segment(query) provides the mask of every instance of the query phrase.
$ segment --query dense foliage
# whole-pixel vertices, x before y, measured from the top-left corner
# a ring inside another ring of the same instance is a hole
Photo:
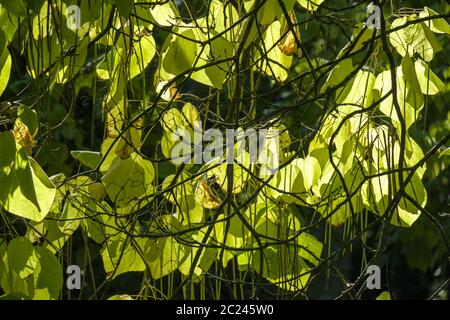
[[[442,1],[410,1],[411,9],[402,1],[376,1],[370,5],[365,1],[287,0],[183,1],[72,0],[0,0],[0,287],[5,299],[125,299],[374,298],[384,291],[381,298],[446,298],[449,275],[449,228],[450,99],[448,45],[450,6]],[[266,139],[259,140],[257,156],[245,134],[229,140],[207,137],[211,130],[224,134],[231,132],[266,132]],[[366,268],[371,265],[380,265],[382,288],[372,291],[366,285]],[[69,291],[67,266],[78,265],[82,271],[82,289]],[[180,142],[192,157],[179,159]],[[372,13],[379,19],[379,25],[370,25]]]

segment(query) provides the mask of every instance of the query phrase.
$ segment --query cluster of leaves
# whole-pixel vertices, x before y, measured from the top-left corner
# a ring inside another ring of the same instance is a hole
[[[357,24],[352,36],[335,57],[311,57],[304,44],[303,27],[323,9],[333,11],[320,1],[300,0],[279,0],[210,1],[181,6],[170,1],[152,2],[117,0],[59,0],[37,1],[0,1],[0,93],[7,93],[2,106],[14,113],[2,125],[0,136],[0,211],[7,234],[0,242],[0,286],[9,298],[59,299],[63,293],[63,266],[71,264],[72,243],[80,234],[85,244],[84,256],[96,249],[100,257],[105,284],[126,273],[141,272],[145,280],[137,296],[147,298],[204,297],[208,281],[215,282],[215,297],[221,297],[220,282],[226,282],[230,269],[234,280],[256,295],[263,286],[294,294],[304,294],[316,275],[335,267],[332,260],[346,245],[326,257],[323,230],[344,225],[346,243],[361,238],[364,247],[366,231],[375,226],[411,227],[423,212],[443,232],[426,207],[428,199],[424,181],[428,160],[450,140],[448,133],[424,152],[412,134],[430,97],[448,92],[444,82],[431,70],[430,63],[443,48],[439,39],[450,32],[450,26],[441,15],[427,7],[399,16],[390,23],[383,16],[381,31]],[[35,159],[43,156],[35,152],[39,144],[45,145],[56,129],[76,114],[75,100],[87,89],[101,118],[92,113],[92,126],[104,129],[90,148],[70,148],[75,170],[48,176]],[[182,128],[192,141],[208,128],[233,129],[249,127],[281,133],[278,144],[274,138],[266,139],[258,155],[267,161],[251,163],[250,146],[238,139],[227,152],[235,153],[234,164],[226,164],[227,153],[201,165],[177,162],[172,156],[174,148],[185,138],[173,134]],[[67,94],[67,116],[56,126],[49,125],[52,97]],[[320,111],[311,124],[316,128],[304,135],[288,123],[306,119],[302,110],[312,106]],[[297,97],[292,105],[275,104],[266,109],[268,92],[296,93]],[[25,83],[21,90],[7,89],[14,66]],[[369,261],[376,262],[386,243],[386,234],[381,233],[377,251]],[[25,94],[31,88],[37,91],[37,98]],[[279,168],[273,173],[274,158],[279,159]],[[80,17],[69,9],[79,5]]]

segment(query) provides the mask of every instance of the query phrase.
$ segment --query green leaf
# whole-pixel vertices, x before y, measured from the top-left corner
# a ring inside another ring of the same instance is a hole
[[[235,194],[241,193],[244,189],[248,179],[249,179],[249,171],[251,172],[250,154],[246,151],[242,150],[237,150],[236,146],[234,151],[233,174],[233,187],[232,192]],[[228,188],[227,165],[226,161],[218,166],[208,171],[207,174],[208,177],[215,178],[217,183],[224,192],[227,192]]]
[[[299,255],[303,258],[310,262],[315,266],[319,265],[319,260],[322,254],[323,244],[313,236],[307,233],[302,232],[297,241],[297,245],[299,245]],[[298,231],[297,229],[293,231]]]
[[[392,190],[394,182],[398,186],[398,176],[392,177],[392,174],[388,175],[386,174],[373,179],[372,177],[370,189],[368,187],[364,187],[366,196],[374,204],[369,207],[374,207],[376,213],[383,214],[386,210],[392,197],[390,190]],[[394,213],[390,222],[394,225],[406,227],[410,227],[419,217],[421,213],[420,209],[415,206],[412,202],[403,197]],[[417,173],[415,173],[412,178],[410,183],[408,183],[405,189],[406,194],[407,194],[423,207],[425,207],[427,200],[427,193],[424,186]]]
[[[156,240],[152,243],[152,249],[147,252],[146,257],[146,261],[149,265],[151,273],[153,279],[159,279],[175,271],[180,265],[183,262],[187,259],[191,251],[189,247],[183,245],[178,243],[173,237],[166,237],[164,238],[160,238]]]
[[[217,36],[217,31],[210,30],[210,37],[196,28],[190,28],[193,26],[186,26],[182,28],[177,26],[174,31],[183,36],[169,36],[163,46],[162,65],[161,63],[163,80],[169,80],[178,75],[186,72],[194,67],[199,69],[189,74],[191,78],[196,81],[206,85],[221,88],[228,75],[228,71],[232,64],[228,61],[220,63],[214,63],[220,60],[231,57],[233,53],[234,47],[224,36]],[[197,41],[207,41],[213,38],[208,44],[203,45]],[[207,68],[203,67],[207,64],[209,65]]]
[[[439,154],[439,158],[443,157],[444,156],[450,156],[450,148],[448,148],[444,150]]]
[[[81,225],[89,237],[98,244],[102,244],[105,240],[106,235],[104,223],[102,219],[102,214],[101,216],[94,214],[84,213],[85,218],[81,220]],[[92,212],[107,214],[107,211],[111,212],[112,210],[108,204],[104,202],[98,205],[94,202],[90,202],[85,206]]]
[[[314,203],[320,204],[318,211],[331,225],[336,226],[343,224],[352,214],[349,203],[345,192],[344,193],[343,183],[347,185],[347,190],[351,193],[362,180],[363,176],[359,168],[359,165],[355,164],[344,173],[344,181],[342,182],[337,173],[329,161],[322,170],[322,174],[316,186],[313,188],[314,192],[314,197],[311,197],[311,202]],[[363,208],[360,195],[358,194],[352,196],[351,201],[354,211],[357,212]]]
[[[30,297],[22,293],[8,293],[10,294],[5,294],[1,296],[0,295],[0,300],[9,300],[7,301],[14,300],[30,300]]]
[[[108,137],[103,140],[101,147],[101,157],[104,158],[100,167],[100,171],[103,175],[108,170],[114,160],[117,156],[116,152],[115,151],[117,148],[119,143],[114,141],[117,139],[110,137]]]
[[[38,116],[37,115],[36,111],[32,110],[32,109],[26,106],[20,106],[17,112],[17,114],[20,120],[27,126],[30,133],[33,137],[37,134],[39,126]]]
[[[28,157],[26,152],[24,148],[20,148],[16,154],[15,164],[14,169],[14,175],[17,180],[19,188],[20,188],[20,192],[40,210],[40,206],[37,198],[35,186],[33,182],[33,178],[30,165],[28,161]]]
[[[118,206],[123,206],[128,204],[133,201],[152,194],[153,190],[154,169],[151,162],[142,158],[139,154],[133,153],[130,158],[123,160],[117,157],[112,163],[111,166],[102,178],[102,181],[105,186],[109,198]]]
[[[177,25],[177,19],[176,19],[179,15],[175,6],[169,1],[170,2],[161,2],[151,6],[150,9],[151,14],[156,22],[159,25],[168,27]]]
[[[347,55],[355,52],[366,46],[373,36],[375,30],[365,27],[365,24],[360,23],[355,29],[352,36],[350,41],[338,54],[337,58],[341,58]]]
[[[405,121],[406,127],[408,128],[417,120],[418,112],[423,106],[423,99],[421,95],[420,84],[417,88],[418,81],[415,75],[410,79],[409,79],[404,75],[403,70],[407,71],[408,75],[414,72],[414,67],[412,70],[407,66],[411,64],[406,61],[411,59],[409,57],[401,61],[405,62],[402,67],[396,67],[397,89],[397,99],[401,108],[402,115]],[[374,88],[377,92],[375,96],[378,99],[386,95],[392,88],[392,82],[390,69],[378,74],[375,83]],[[388,97],[381,102],[379,106],[380,111],[393,120],[395,126],[399,126],[399,117],[394,107],[392,93],[388,95]]]
[[[320,5],[320,4],[324,2],[326,0],[297,0],[297,1],[301,6],[309,11],[316,11]]]
[[[10,250],[8,250],[8,246],[6,242],[0,240],[0,286],[6,294],[17,294],[29,296],[29,293],[33,288],[32,284],[33,280],[33,272],[30,273],[30,269],[35,269],[35,260],[32,256],[34,255],[33,247],[27,239],[18,238],[12,245]],[[14,255],[17,250],[18,256],[13,259],[13,267],[10,263],[10,254]],[[29,245],[31,245],[32,252],[29,251]],[[20,275],[24,276],[23,280]]]
[[[132,272],[143,271],[147,268],[141,255],[146,249],[148,241],[147,239],[139,238],[132,240],[124,233],[118,233],[117,235],[108,238],[106,242],[100,251],[102,258],[105,271],[108,279],[113,279],[123,273]]]
[[[161,148],[164,156],[174,164],[179,165],[184,162],[190,167],[196,155],[191,159],[191,156],[194,152],[194,148],[193,144],[201,139],[200,135],[202,130],[201,125],[201,121],[197,109],[190,103],[185,103],[181,112],[177,108],[172,108],[166,111],[163,115],[160,122],[165,132],[164,133],[161,139]],[[172,153],[174,147],[177,147],[177,149]]]
[[[164,52],[162,56],[162,68],[168,73],[172,75],[176,75],[182,73],[191,68],[195,61],[197,54],[197,44],[193,41],[188,40],[191,39],[195,39],[194,32],[191,30],[187,30],[180,33],[183,37],[178,37],[174,35],[168,37],[164,45],[167,49]],[[164,80],[170,80],[169,78]]]
[[[175,108],[171,108],[164,113],[161,120],[161,124],[164,130],[170,132],[175,132],[176,129],[181,128],[185,128],[187,124],[184,117],[183,116],[179,110]]]
[[[270,246],[262,251],[264,262],[264,267],[262,276],[274,284],[285,290],[294,291],[302,289],[307,285],[310,275],[310,268],[301,257],[297,256],[294,246],[278,245],[280,246]],[[253,254],[252,264],[253,268],[256,272],[260,272],[260,254]],[[279,266],[285,266],[282,268]]]
[[[298,197],[302,197],[305,190],[304,186],[303,181],[298,182],[298,177],[302,175],[300,167],[295,163],[300,159],[295,159],[289,164],[279,170],[274,177],[269,183],[269,185],[276,188],[271,190],[271,194],[276,198],[280,197],[284,201],[287,203],[291,203],[293,202],[301,204],[298,199]]]
[[[64,48],[57,42],[59,41],[57,37],[56,32],[52,34],[38,37],[35,41],[29,41],[28,45],[27,56],[28,59],[27,64],[30,73],[33,78],[36,79],[40,76],[43,76],[44,70],[46,75],[50,75],[53,70],[52,66],[56,68],[58,66],[56,62],[61,58],[62,51]]]
[[[7,86],[9,81],[11,69],[11,57],[7,48],[5,46],[5,48],[0,57],[0,95],[3,93]]]
[[[208,18],[208,22],[211,28],[218,33],[225,32],[224,37],[229,41],[234,41],[238,38],[240,29],[238,26],[233,26],[239,19],[239,15],[234,5],[230,2],[225,2],[218,0],[213,0],[210,5]]]
[[[26,14],[26,10],[22,0],[8,1],[10,0],[1,0],[0,3],[0,5],[4,6],[7,11],[13,13],[14,15],[21,16],[25,16]]]
[[[420,87],[423,94],[432,95],[438,94],[439,92],[443,92],[445,89],[445,84],[441,81],[437,75],[433,73],[426,63],[421,60],[417,60],[415,63],[415,69]]]
[[[275,197],[280,197],[287,203],[296,203],[303,206],[306,200],[306,196],[310,191],[313,185],[317,184],[321,174],[321,170],[320,165],[316,158],[309,156],[305,158],[297,158],[293,160],[286,166],[279,170],[274,178],[274,186],[277,190],[272,190],[271,194]]]
[[[197,108],[190,103],[186,103],[183,107],[182,110],[182,114],[184,122],[186,127],[201,129],[201,121]]]
[[[6,43],[9,44],[13,39],[15,35],[18,28],[19,24],[23,18],[24,17],[19,17],[13,14],[4,7],[0,5],[0,24],[1,28],[4,32],[6,37]],[[0,47],[1,48],[5,48],[6,46],[4,45]],[[5,2],[9,0],[4,0]],[[35,1],[33,0],[28,0],[31,1]]]
[[[107,300],[135,300],[132,297],[126,294],[121,294],[119,295],[114,295],[108,298]]]
[[[26,4],[26,6],[27,8],[32,10],[33,11],[38,11],[42,5],[42,1],[27,0],[23,0]]]
[[[351,73],[354,68],[350,57],[339,62],[332,70],[329,74],[327,79],[324,85],[321,90],[322,93],[326,91],[327,88],[341,84],[342,81]]]
[[[280,49],[278,45],[283,34],[282,26],[280,21],[274,21],[267,29],[264,35],[264,40],[262,44],[264,47],[264,52],[268,54],[265,59],[263,59],[262,71],[268,75],[274,78],[280,82],[284,82],[288,77],[288,72],[290,67],[292,63],[292,56],[285,55]]]
[[[154,56],[156,51],[156,47],[154,39],[151,35],[143,35],[139,40],[133,43],[133,48],[132,53],[129,64],[129,79],[132,79],[144,72],[144,71],[151,61]]]
[[[366,107],[370,106],[373,100],[372,92],[373,86],[375,82],[375,75],[371,72],[362,70],[357,73],[353,79],[346,84],[344,88],[338,91],[336,97],[336,103],[341,104],[347,104],[354,107],[356,110],[356,106]]]
[[[249,239],[250,234],[248,229],[244,225],[238,215],[234,215],[231,219],[226,219],[224,215],[220,214],[217,219],[222,222],[215,222],[214,227],[213,236],[219,245],[225,245],[231,248],[242,248],[244,245],[244,239]],[[225,268],[228,263],[236,254],[241,252],[228,249],[225,252],[222,263]],[[226,228],[228,223],[228,229]]]
[[[322,252],[322,243],[312,236],[306,233],[301,233],[299,237],[294,241],[284,244],[271,246],[263,250],[264,268],[262,275],[276,285],[286,290],[296,290],[302,288],[306,285],[310,275],[311,266],[317,266]],[[287,238],[296,234],[301,228],[300,221],[287,210],[280,211],[278,208],[274,210],[263,210],[261,218],[256,230],[259,234],[282,241]],[[259,273],[260,253],[255,251],[252,255],[253,269]]]
[[[0,31],[0,56],[3,55],[4,52],[8,50],[7,47],[7,41],[5,33],[1,28]],[[1,9],[1,4],[0,6],[0,11]]]
[[[0,152],[0,179],[8,176],[13,168],[14,162],[15,161],[16,147],[13,135],[11,131],[7,131],[3,132],[0,132],[0,145],[2,149],[2,152]],[[4,184],[2,182],[2,190],[6,189]],[[1,195],[1,190],[0,193]]]
[[[230,41],[229,41],[223,36],[218,37],[216,31],[211,31],[211,37],[214,37],[214,40],[210,41],[210,44],[206,46],[205,50],[203,50],[198,60],[197,67],[204,67],[192,74],[192,79],[206,85],[221,89],[229,74],[232,64],[230,60],[226,62],[218,63],[219,60],[230,59],[233,55],[235,48]],[[199,40],[204,41],[208,40],[208,36],[197,32],[196,38]],[[201,45],[197,44],[198,48],[196,52],[200,52]],[[204,68],[205,64],[209,64],[209,67]]]
[[[49,250],[39,246],[35,247],[35,252],[39,262],[36,266],[34,277],[34,291],[33,300],[54,300],[58,299],[63,285],[63,272],[62,267],[57,257],[50,252]]]
[[[128,18],[132,10],[134,5],[134,1],[126,0],[112,0],[113,2],[117,7],[120,13],[124,18]]]
[[[432,32],[439,33],[445,33],[450,34],[450,26],[443,17],[438,19],[432,19],[428,21],[424,22],[430,29]],[[428,7],[424,7],[424,10],[419,14],[419,18],[434,17],[432,16],[438,15],[437,13]]]
[[[400,55],[404,56],[407,54],[412,57],[416,53],[420,54],[425,61],[431,61],[436,53],[442,50],[442,46],[434,35],[426,25],[426,24],[422,22],[420,23],[415,23],[405,26],[398,30],[389,34],[389,39],[391,43]],[[396,18],[391,25],[391,29],[400,27],[406,24],[407,22],[417,20],[416,16],[412,15],[408,17]]]
[[[85,64],[85,60],[86,60],[89,41],[89,37],[85,37],[81,42],[75,42],[79,40],[69,40],[76,45],[74,54],[70,56],[63,58],[58,65],[59,69],[56,77],[57,82],[62,84],[65,83],[76,76],[82,69]]]
[[[278,2],[278,0],[267,0],[265,4],[262,6],[260,10],[258,10],[258,22],[262,24],[263,25],[267,25],[272,23],[277,16],[278,15],[282,12],[281,8]],[[250,11],[250,5],[247,10],[248,11]],[[252,3],[252,7],[254,3],[254,1],[253,0]]]
[[[38,259],[34,252],[34,249],[32,244],[28,239],[23,237],[19,237],[14,239],[9,242],[7,251],[9,264],[11,271],[22,279],[25,279],[31,275],[33,275],[36,267],[38,263]]]
[[[78,150],[80,151],[72,151],[70,152],[72,156],[82,164],[91,169],[93,169],[97,167],[101,160],[101,154],[98,152],[88,151],[84,151]]]
[[[381,293],[377,296],[376,300],[392,300],[390,293],[387,291],[385,291]]]
[[[283,164],[284,149],[288,148],[290,144],[290,138],[288,132],[284,126],[279,124],[270,127],[267,129],[265,137],[262,146],[259,147],[258,161],[261,165],[259,171],[259,176],[266,179],[267,177],[272,175],[279,170],[281,162]]]
[[[321,170],[319,162],[316,158],[311,156],[307,156],[306,158],[302,159],[297,159],[295,165],[299,168],[302,173],[303,182],[305,190],[309,190],[317,183],[319,179],[321,174]]]
[[[52,206],[56,193],[56,188],[37,163],[31,158],[27,158],[23,148],[16,154],[14,170],[10,174],[9,187],[9,191],[0,194],[0,202],[6,210],[16,215],[39,222],[44,219]]]
[[[44,300],[53,299],[57,299],[62,288],[63,281],[62,268],[57,258],[48,250],[39,246],[33,246],[27,238],[23,237],[12,239],[8,245],[6,251],[4,243],[0,243],[0,275],[1,285],[5,292],[11,294],[13,293],[21,296],[25,295],[34,299],[40,299]]]
[[[189,225],[192,223],[201,223],[203,220],[203,210],[201,206],[195,201],[193,187],[188,175],[183,173],[179,177],[177,183],[184,182],[174,187],[173,186],[171,191],[164,194],[165,198],[175,205],[175,211],[174,215],[183,225]],[[176,175],[170,175],[165,178],[162,184],[162,190],[167,190]]]

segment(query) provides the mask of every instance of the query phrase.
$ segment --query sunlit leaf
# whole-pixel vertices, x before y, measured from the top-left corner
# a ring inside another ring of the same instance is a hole
[[[12,62],[11,57],[7,48],[6,47],[0,56],[0,95],[2,94],[7,87],[9,81],[11,69],[11,64]]]
[[[301,6],[309,11],[316,11],[320,5],[320,4],[324,2],[324,0],[297,0],[297,1]]]
[[[430,69],[426,63],[418,59],[415,63],[415,69],[420,86],[421,90],[423,94],[432,95],[438,94],[439,92],[443,92],[445,88],[445,85],[434,72]]]
[[[147,196],[152,193],[153,189],[152,187],[154,175],[154,170],[151,162],[142,158],[139,154],[133,154],[130,158],[124,160],[117,158],[112,162],[111,166],[102,178],[102,181],[105,186],[108,195],[112,202],[119,206],[128,204],[132,201]]]
[[[80,150],[78,151],[72,151],[70,152],[72,156],[76,159],[82,164],[89,168],[93,169],[97,167],[100,162],[101,158],[101,154],[98,152],[88,151],[84,151]]]
[[[424,23],[430,28],[430,30],[436,33],[445,33],[450,34],[450,26],[443,17],[438,19],[432,19]],[[419,18],[432,17],[439,14],[434,11],[428,7],[424,7],[424,10],[419,14]]]

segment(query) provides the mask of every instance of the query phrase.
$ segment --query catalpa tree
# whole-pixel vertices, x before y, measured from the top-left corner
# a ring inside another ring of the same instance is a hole
[[[441,282],[448,278],[449,234],[448,206],[450,135],[448,43],[450,6],[435,0],[431,6],[410,0],[412,9],[397,1],[264,0],[209,1],[47,0],[0,0],[0,286],[6,299],[176,299],[321,298],[402,297],[401,284],[398,290],[379,272],[397,270],[405,265],[426,274],[434,274],[424,295],[437,298],[446,292]]]

